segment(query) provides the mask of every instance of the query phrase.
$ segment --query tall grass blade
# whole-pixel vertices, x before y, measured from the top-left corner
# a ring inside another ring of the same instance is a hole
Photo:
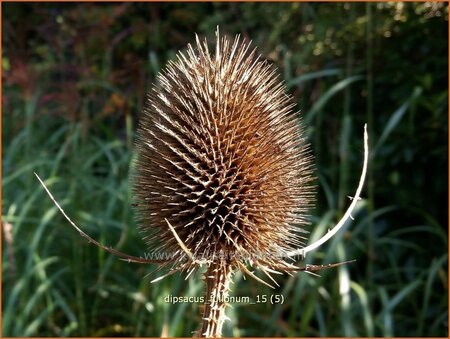
[[[343,70],[339,69],[324,69],[326,70],[322,70],[314,72],[307,73],[297,77],[291,79],[286,83],[286,87],[289,88],[300,85],[301,84],[308,81],[324,77],[337,76],[341,75]]]
[[[355,82],[363,79],[363,77],[359,75],[355,75],[346,78],[338,82],[327,90],[315,103],[311,109],[306,113],[305,120],[305,125],[310,125],[312,122],[312,120],[317,112],[323,109],[323,108],[332,97],[340,91],[341,91],[351,84]]]
[[[413,92],[409,99],[408,99],[392,114],[385,127],[378,141],[374,147],[372,151],[372,157],[375,157],[377,153],[382,146],[385,142],[388,137],[398,125],[402,118],[413,101],[414,100],[421,95],[422,91],[422,87],[416,87]]]

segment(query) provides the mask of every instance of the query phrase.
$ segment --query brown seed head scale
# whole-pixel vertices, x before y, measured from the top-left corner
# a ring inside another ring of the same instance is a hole
[[[134,193],[137,205],[139,224],[152,251],[168,257],[167,263],[172,265],[170,272],[185,270],[191,273],[203,263],[208,267],[205,276],[208,293],[228,294],[229,280],[234,270],[240,269],[256,278],[247,266],[255,266],[268,275],[277,271],[288,271],[294,268],[286,253],[304,246],[304,228],[307,224],[306,213],[312,206],[314,195],[312,171],[312,157],[304,139],[299,113],[293,110],[294,104],[272,66],[258,57],[255,50],[237,36],[232,42],[217,32],[215,48],[210,52],[206,41],[200,42],[197,36],[195,48],[189,45],[186,54],[178,52],[177,61],[169,62],[167,68],[159,74],[156,85],[149,95],[138,129],[136,174],[134,182]],[[225,305],[209,303],[205,307],[204,322],[200,335],[220,336]]]

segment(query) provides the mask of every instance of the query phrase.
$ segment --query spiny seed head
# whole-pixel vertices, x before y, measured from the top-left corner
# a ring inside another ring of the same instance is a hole
[[[232,44],[227,38],[220,38],[218,32],[214,50],[209,51],[207,41],[201,42],[197,38],[195,47],[189,45],[186,53],[179,52],[176,61],[169,62],[166,69],[158,75],[157,84],[150,93],[138,128],[138,154],[134,191],[138,208],[138,221],[152,250],[169,256],[168,260],[178,269],[185,269],[193,265],[168,225],[168,221],[190,253],[198,260],[204,259],[210,264],[226,261],[237,268],[249,262],[256,266],[283,269],[289,267],[285,253],[302,246],[304,227],[307,223],[305,214],[313,202],[312,176],[312,158],[303,137],[298,112],[291,111],[294,105],[291,97],[285,93],[285,88],[268,62],[261,60],[247,42],[241,42],[238,35]]]

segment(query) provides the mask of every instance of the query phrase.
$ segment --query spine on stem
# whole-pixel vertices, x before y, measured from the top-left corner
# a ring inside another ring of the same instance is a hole
[[[232,266],[226,262],[221,262],[221,263],[210,265],[204,275],[204,279],[206,287],[205,303],[204,306],[202,320],[202,326],[199,335],[201,337],[221,337],[223,325],[228,318],[225,314],[225,311],[228,305],[227,301],[229,294],[233,270]]]

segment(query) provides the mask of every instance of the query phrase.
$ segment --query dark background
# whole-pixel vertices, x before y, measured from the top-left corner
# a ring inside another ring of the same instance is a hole
[[[305,261],[315,265],[357,258],[357,263],[321,272],[321,278],[304,274],[278,277],[280,288],[271,291],[255,281],[237,277],[232,296],[284,295],[284,304],[234,304],[224,334],[232,336],[448,336],[448,180],[448,4],[434,3],[184,3],[2,3],[2,162],[3,336],[189,336],[200,321],[198,304],[165,304],[164,296],[202,295],[199,273],[186,281],[180,273],[153,285],[148,282],[162,273],[147,274],[156,268],[125,263],[88,244],[65,221],[42,190],[32,172],[39,174],[78,226],[100,241],[130,254],[141,255],[146,250],[133,218],[129,178],[134,151],[135,130],[146,94],[160,69],[199,34],[213,40],[216,27],[231,38],[238,33],[252,41],[262,55],[277,66],[289,92],[295,97],[306,125],[306,132],[316,158],[317,206],[311,213],[311,239],[322,234],[342,217],[356,188],[362,166],[363,125],[367,122],[370,136],[371,158],[367,183],[353,221],[335,239],[310,255]]]

